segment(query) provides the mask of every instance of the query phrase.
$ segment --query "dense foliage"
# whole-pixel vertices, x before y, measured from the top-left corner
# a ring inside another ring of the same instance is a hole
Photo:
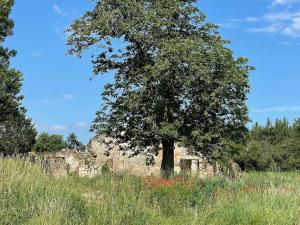
[[[241,152],[238,155],[237,160],[244,170],[257,170],[261,171],[270,170],[277,170],[281,171],[290,170],[300,170],[300,119],[296,120],[291,124],[285,119],[281,120],[276,120],[275,124],[270,122],[269,120],[265,126],[261,126],[257,124],[250,130],[249,135],[249,140],[247,146],[242,148]]]
[[[32,124],[30,119],[27,119],[24,114],[20,114],[13,117],[11,117],[7,120],[0,122],[0,154],[5,155],[10,155],[23,154],[27,153],[31,151],[35,143],[36,134],[37,134],[35,129]]]
[[[60,151],[67,148],[71,150],[78,151],[84,151],[85,149],[85,145],[79,141],[75,133],[72,133],[68,136],[66,141],[65,141],[63,136],[58,134],[49,134],[45,132],[43,132],[36,138],[36,142],[34,146],[34,151],[39,153],[56,152]]]
[[[221,156],[229,143],[239,143],[243,141],[246,130],[245,125],[248,120],[246,102],[246,95],[249,89],[248,74],[252,68],[248,66],[246,58],[234,58],[231,50],[226,47],[227,41],[223,40],[219,33],[216,25],[207,22],[204,14],[195,5],[198,0],[145,0],[141,1],[131,0],[95,0],[96,5],[94,9],[85,13],[82,17],[74,22],[69,29],[70,35],[68,43],[71,47],[70,53],[80,56],[85,49],[92,49],[99,53],[93,57],[94,75],[114,73],[114,83],[107,84],[103,93],[104,105],[103,109],[98,113],[93,127],[96,132],[113,137],[122,146],[124,151],[130,150],[133,155],[144,154],[148,156],[148,163],[152,163],[154,155],[158,153],[159,145],[163,145],[162,173],[168,176],[174,171],[174,143],[179,142],[190,148],[193,153],[205,155],[209,158],[217,158]]]
[[[68,137],[66,142],[67,146],[67,148],[72,150],[79,151],[84,151],[85,149],[85,145],[79,141],[75,133],[71,133]]]
[[[60,151],[67,147],[67,145],[62,135],[59,135],[55,134],[51,135],[47,133],[41,133],[37,138],[34,147],[34,151],[39,153],[50,152],[55,152]]]
[[[22,86],[22,74],[18,71],[10,67],[10,58],[16,56],[16,51],[7,48],[3,46],[6,37],[11,36],[13,32],[12,30],[14,25],[13,21],[9,17],[14,1],[12,0],[1,0],[0,3],[0,154],[9,155],[21,153],[26,153],[30,151],[35,141],[36,132],[30,119],[26,118],[26,110],[21,105],[23,97],[19,94]]]

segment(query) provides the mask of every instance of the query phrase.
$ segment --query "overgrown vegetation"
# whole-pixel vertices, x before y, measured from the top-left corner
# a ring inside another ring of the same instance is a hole
[[[286,118],[282,120],[276,120],[274,124],[269,120],[265,126],[262,126],[255,124],[248,134],[249,138],[247,145],[237,150],[238,155],[236,159],[244,170],[254,170],[265,171],[269,170],[278,171],[283,171],[300,170],[300,119],[295,120],[291,125]]]
[[[299,225],[300,211],[299,207],[300,197],[299,189],[300,183],[300,174],[295,172],[291,173],[251,173],[242,175],[239,180],[230,180],[220,177],[203,180],[192,178],[177,178],[164,183],[153,178],[140,178],[129,176],[113,176],[107,173],[102,176],[91,179],[74,177],[68,177],[56,179],[43,173],[39,167],[23,161],[12,159],[1,159],[0,164],[0,225],[7,225],[23,224],[30,225],[42,224],[47,225],[79,225],[83,224],[92,225],[104,224],[119,225],[142,225],[146,224],[153,225],[169,224],[184,225],[194,224],[217,225],[268,225]]]
[[[22,105],[23,96],[20,95],[22,84],[22,73],[10,66],[10,62],[11,58],[16,56],[16,51],[8,49],[3,44],[6,38],[11,36],[13,33],[14,22],[9,17],[14,1],[12,0],[1,0],[0,3],[0,154],[6,155],[23,154],[31,151],[35,141],[36,132],[31,120],[26,115],[26,109]]]

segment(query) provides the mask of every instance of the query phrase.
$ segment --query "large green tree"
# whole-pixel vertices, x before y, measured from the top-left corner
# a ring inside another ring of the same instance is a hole
[[[16,56],[16,51],[7,48],[3,46],[6,37],[13,35],[13,30],[14,23],[9,17],[14,1],[12,0],[0,0],[0,154],[6,154],[4,155],[23,153],[30,151],[35,141],[36,132],[32,124],[31,120],[26,117],[26,110],[21,105],[23,97],[19,94],[22,86],[22,74],[18,71],[10,67],[10,58]]]
[[[162,144],[163,152],[163,157],[161,169],[163,175],[168,176],[173,173],[174,165],[174,146],[176,142],[184,144],[195,154],[202,154],[212,159],[220,156],[228,143],[243,141],[244,134],[246,130],[245,124],[248,120],[247,109],[245,103],[249,89],[248,74],[252,68],[248,66],[246,58],[234,58],[232,52],[227,46],[228,42],[221,38],[217,26],[207,22],[204,14],[195,5],[197,0],[96,0],[95,8],[87,12],[80,18],[74,21],[69,30],[71,34],[68,40],[70,47],[70,53],[80,56],[87,49],[94,51],[92,62],[94,66],[94,75],[114,73],[114,82],[106,85],[103,94],[104,106],[102,110],[98,112],[93,128],[97,132],[114,138],[124,151],[130,150],[131,155],[146,154],[151,164]]]

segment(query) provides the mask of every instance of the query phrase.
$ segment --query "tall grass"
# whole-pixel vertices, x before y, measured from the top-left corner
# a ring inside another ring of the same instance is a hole
[[[19,224],[34,225],[100,225],[104,224],[111,225],[142,225],[146,224],[153,225],[187,225],[191,224],[232,225],[252,224],[257,225],[271,224],[278,225],[300,225],[300,173],[255,173],[245,174],[236,180],[230,180],[223,177],[212,178],[204,180],[187,178],[169,185],[159,185],[154,178],[154,185],[150,185],[141,178],[130,176],[114,176],[107,174],[91,179],[72,176],[61,178],[54,178],[44,173],[39,167],[23,161],[14,159],[0,159],[0,225],[15,225]]]

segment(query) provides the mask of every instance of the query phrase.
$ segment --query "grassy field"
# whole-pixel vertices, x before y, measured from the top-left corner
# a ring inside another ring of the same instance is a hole
[[[108,174],[91,179],[72,176],[65,178],[54,178],[44,173],[40,168],[29,163],[11,159],[0,159],[0,225],[16,225],[20,224],[33,225],[58,225],[62,224],[75,225],[85,224],[96,225],[109,224],[118,225],[143,225],[147,224],[152,225],[187,225],[191,224],[198,225],[244,225],[248,224],[257,225],[300,225],[300,173],[252,173],[242,175],[239,179],[231,180],[219,177],[205,180],[182,178],[167,181],[151,178],[138,178],[130,176],[112,176]]]

